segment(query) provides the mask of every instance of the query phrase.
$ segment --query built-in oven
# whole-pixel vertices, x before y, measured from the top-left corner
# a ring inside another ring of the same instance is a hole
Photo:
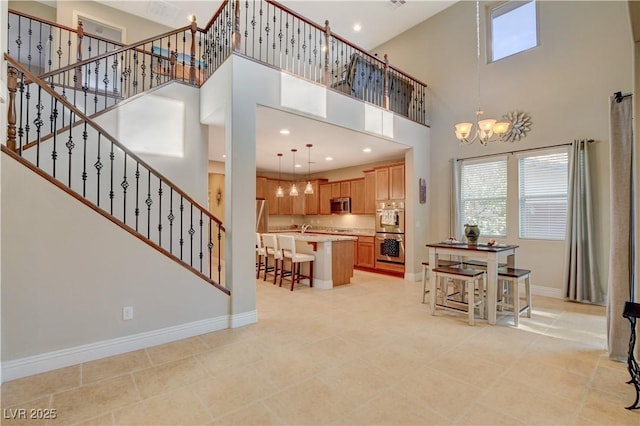
[[[377,203],[376,216],[376,232],[393,233],[405,233],[405,220],[404,201],[385,201]]]
[[[375,252],[376,262],[388,263],[400,265],[404,265],[405,261],[405,251],[404,234],[390,233],[376,233]]]

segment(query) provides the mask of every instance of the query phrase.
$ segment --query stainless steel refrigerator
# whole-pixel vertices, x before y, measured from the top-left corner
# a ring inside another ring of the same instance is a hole
[[[264,233],[268,232],[269,227],[268,222],[269,213],[268,204],[267,200],[263,199],[256,199],[256,232],[260,233]]]

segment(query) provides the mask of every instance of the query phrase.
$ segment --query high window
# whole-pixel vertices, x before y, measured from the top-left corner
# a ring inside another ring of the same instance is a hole
[[[521,155],[518,160],[519,178],[519,238],[557,240],[564,240],[566,232],[566,222],[568,199],[568,153],[566,149],[542,154]]]
[[[524,1],[519,1],[511,0],[490,9],[490,19],[491,61],[495,61],[537,46],[538,44],[536,3],[534,0]]]
[[[507,162],[505,157],[488,159],[464,161],[461,166],[460,195],[460,211],[462,224],[478,224],[482,236],[505,237],[507,228],[506,212],[507,196]]]

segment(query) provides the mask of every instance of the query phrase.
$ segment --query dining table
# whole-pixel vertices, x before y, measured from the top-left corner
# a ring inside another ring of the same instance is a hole
[[[494,245],[483,244],[471,245],[465,242],[451,241],[443,241],[434,243],[426,244],[429,250],[429,265],[431,265],[429,276],[430,284],[430,305],[432,313],[434,313],[436,301],[435,295],[436,283],[434,268],[441,256],[449,256],[462,257],[467,259],[480,260],[486,262],[487,283],[486,281],[487,318],[488,323],[492,325],[496,323],[497,290],[498,286],[498,264],[506,259],[507,268],[516,268],[516,250],[519,246],[515,245],[501,244],[492,244]]]

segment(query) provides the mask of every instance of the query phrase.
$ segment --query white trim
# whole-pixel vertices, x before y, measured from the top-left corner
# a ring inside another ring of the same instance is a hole
[[[126,336],[60,350],[9,361],[2,362],[2,378],[7,381],[86,362],[162,344],[228,328],[230,321],[229,316],[225,315],[219,317],[207,319],[151,331]]]
[[[539,295],[544,296],[560,299],[562,299],[561,289],[543,286],[531,286],[531,293],[535,295]]]
[[[230,315],[230,321],[229,319],[230,328],[236,328],[252,324],[257,323],[257,309],[252,311],[235,314]]]
[[[408,281],[419,282],[421,283],[423,274],[422,271],[418,273],[413,273],[405,272],[404,276],[404,280]]]
[[[121,32],[121,40],[116,41],[125,45],[127,44],[126,37],[127,28],[117,24],[106,21],[104,19],[96,17],[74,9],[72,12],[72,22],[74,22],[77,28],[78,25],[79,15],[94,22],[99,23],[110,28]]]
[[[314,277],[314,284],[313,288],[316,289],[324,290],[328,290],[333,288],[333,281],[332,279],[326,280],[321,280]]]

